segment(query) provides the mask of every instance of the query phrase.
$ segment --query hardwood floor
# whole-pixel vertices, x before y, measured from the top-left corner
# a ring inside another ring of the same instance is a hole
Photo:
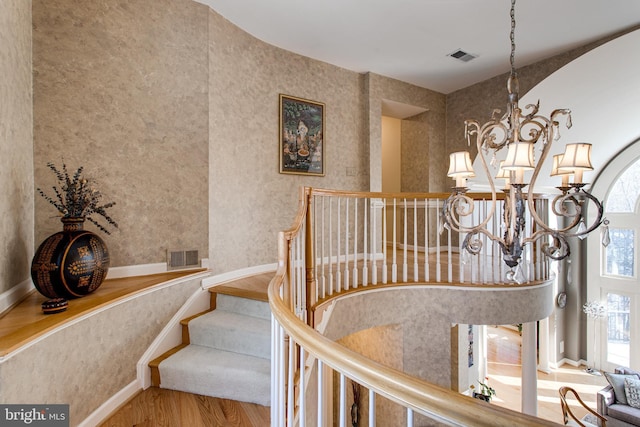
[[[518,332],[501,327],[488,327],[488,342],[487,349],[489,382],[496,391],[496,397],[491,401],[494,404],[518,411],[521,411],[521,357],[520,346],[521,340]],[[584,366],[576,367],[565,364],[557,369],[553,369],[549,374],[538,371],[538,417],[562,424],[562,415],[558,390],[562,386],[568,386],[574,388],[580,396],[592,409],[596,410],[596,393],[607,384],[605,376],[595,376],[584,372]],[[573,411],[581,417],[588,413],[577,402],[569,400]]]
[[[270,408],[249,403],[220,399],[153,387],[137,395],[103,423],[99,427],[210,427],[214,426],[227,427],[264,427],[270,425]]]

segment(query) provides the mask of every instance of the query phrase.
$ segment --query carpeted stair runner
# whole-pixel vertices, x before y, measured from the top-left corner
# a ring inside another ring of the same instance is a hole
[[[190,344],[166,359],[159,364],[160,380],[160,387],[175,390],[221,398],[254,403],[266,406],[270,405],[270,311],[268,303],[234,296],[217,294],[216,309],[203,315],[190,320],[188,324]]]

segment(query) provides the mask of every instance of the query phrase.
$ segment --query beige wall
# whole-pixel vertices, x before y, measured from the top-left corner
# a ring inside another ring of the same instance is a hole
[[[203,257],[207,257],[208,129],[207,7],[189,0],[141,0],[133,2],[115,2],[68,0],[33,0],[34,107],[34,147],[35,185],[48,191],[55,184],[53,175],[46,167],[47,162],[62,163],[62,158],[72,170],[84,165],[86,175],[96,179],[106,200],[118,203],[110,212],[121,228],[110,236],[103,236],[110,250],[112,266],[166,262],[166,249],[198,249]],[[36,245],[62,227],[55,217],[57,211],[42,198],[35,199],[35,225]]]
[[[401,138],[403,142],[401,151],[402,177],[401,191],[406,192],[427,192],[431,188],[430,181],[436,178],[435,174],[431,173],[432,162],[430,161],[433,156],[438,157],[437,152],[432,148],[444,149],[442,141],[436,140],[431,140],[431,136],[429,130],[429,120],[430,112],[425,112],[402,120],[402,134]]]
[[[382,119],[382,100],[388,100],[422,108],[428,111],[419,116],[424,126],[424,133],[421,137],[424,142],[424,148],[429,153],[421,158],[428,162],[426,166],[429,172],[429,180],[428,185],[423,186],[420,191],[440,191],[444,185],[447,171],[444,160],[448,155],[445,145],[445,134],[446,96],[437,92],[415,86],[396,80],[371,73],[368,73],[366,82],[368,127],[369,148],[370,156],[369,163],[370,191],[381,191],[382,181],[381,163],[382,147],[381,123]]]
[[[278,231],[288,228],[292,222],[297,204],[298,186],[366,190],[368,183],[368,157],[363,116],[363,76],[356,73],[291,53],[259,41],[212,11],[209,15],[210,113],[209,123],[210,159],[210,195],[209,200],[210,222],[210,261],[215,272],[228,271],[260,264],[276,262],[276,237]],[[324,103],[326,119],[324,141],[325,167],[325,177],[279,174],[279,97],[280,93]],[[354,176],[347,175],[347,167],[356,171]]]
[[[2,0],[0,4],[0,77],[0,140],[0,218],[0,241],[0,294],[29,279],[34,237],[33,224],[33,156],[32,131],[33,120],[32,113],[31,44],[31,0]]]
[[[440,157],[432,148],[444,145],[444,95],[377,75],[363,75],[279,49],[257,40],[201,4],[185,0],[140,1],[112,6],[108,3],[64,0],[34,1],[35,184],[48,190],[55,182],[45,163],[66,161],[72,169],[81,165],[100,182],[102,192],[117,203],[111,212],[121,228],[106,239],[114,266],[165,262],[167,249],[199,249],[217,273],[276,261],[275,239],[277,232],[291,225],[300,186],[361,190],[370,189],[371,152],[375,158],[374,181],[380,182],[380,101],[385,98],[429,109],[427,144],[430,169]],[[324,145],[326,176],[316,177],[279,174],[278,101],[281,93],[325,103],[326,119]],[[54,208],[36,197],[36,244],[60,228]],[[437,167],[428,179],[438,181]]]
[[[383,116],[381,121],[382,161],[382,184],[381,191],[386,192],[401,192],[401,144],[402,140],[401,129],[402,120]]]

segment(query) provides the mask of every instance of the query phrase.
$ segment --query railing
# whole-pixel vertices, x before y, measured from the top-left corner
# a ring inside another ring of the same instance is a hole
[[[376,424],[376,399],[381,396],[407,409],[404,419],[408,427],[424,417],[445,425],[510,426],[557,425],[550,422],[487,404],[375,362],[329,339],[318,332],[316,314],[331,301],[355,293],[400,286],[432,284],[437,285],[505,288],[505,271],[500,260],[498,247],[486,241],[484,254],[468,258],[457,249],[464,237],[444,228],[440,220],[442,205],[448,194],[416,194],[355,193],[304,188],[301,192],[299,208],[292,228],[278,235],[278,271],[269,288],[269,297],[274,319],[272,333],[272,399],[271,414],[273,426],[346,425],[349,408],[346,401],[348,380],[368,390],[368,408],[359,408],[371,427]],[[523,258],[525,286],[535,286],[549,278],[549,265],[536,247],[528,248]],[[486,195],[478,195],[477,215],[483,215]],[[499,227],[497,219],[493,227]]]

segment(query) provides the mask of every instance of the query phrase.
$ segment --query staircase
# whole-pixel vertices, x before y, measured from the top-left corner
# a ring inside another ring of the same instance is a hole
[[[273,273],[267,273],[239,280],[232,285],[218,286],[211,289],[210,310],[182,320],[182,344],[150,362],[152,385],[167,389],[269,406],[270,396],[271,315],[267,299],[266,290]]]

